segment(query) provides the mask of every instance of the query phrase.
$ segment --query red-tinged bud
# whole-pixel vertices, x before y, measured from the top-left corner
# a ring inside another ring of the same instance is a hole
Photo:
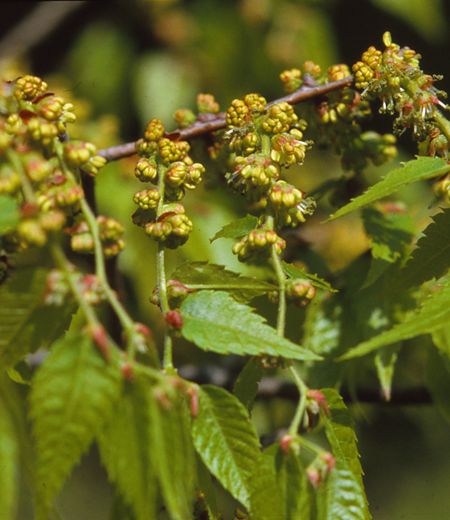
[[[308,406],[313,413],[318,413],[320,405],[324,411],[329,418],[331,415],[324,394],[318,390],[309,390],[307,393],[307,397],[309,401]]]
[[[306,471],[307,476],[314,488],[317,489],[319,488],[322,482],[322,476],[320,472],[317,468],[313,467],[309,467]]]
[[[35,204],[26,202],[22,205],[20,209],[21,216],[24,218],[30,218],[36,215],[39,211],[39,206]]]
[[[284,436],[283,436],[281,440],[280,441],[280,446],[284,453],[287,455],[289,451],[289,448],[292,442],[294,441],[295,437],[296,436],[290,435],[289,434]]]
[[[120,368],[122,374],[128,381],[132,381],[135,380],[134,368],[133,364],[129,362],[125,362]]]
[[[155,388],[153,391],[153,395],[157,401],[158,401],[162,408],[167,410],[171,408],[172,408],[172,403],[169,397],[165,391],[163,389],[159,388]]]
[[[108,361],[111,357],[111,353],[108,338],[105,330],[102,325],[98,324],[99,325],[93,325],[86,328],[86,331],[91,337],[94,341],[102,354]]]
[[[165,320],[168,324],[177,329],[181,329],[183,325],[183,321],[180,312],[177,310],[172,310],[166,313]]]
[[[198,413],[198,387],[195,385],[193,385],[188,387],[187,392],[186,392],[190,398],[190,400],[191,412],[194,419],[197,417]]]
[[[336,464],[336,460],[332,453],[328,452],[325,452],[320,455],[321,460],[325,462],[327,466],[327,469],[328,473],[332,471]]]

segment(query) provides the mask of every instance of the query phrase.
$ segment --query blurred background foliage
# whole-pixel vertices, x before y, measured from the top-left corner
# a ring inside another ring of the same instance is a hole
[[[311,59],[325,69],[336,63],[353,64],[370,45],[382,48],[382,34],[389,29],[396,43],[410,47],[421,53],[424,72],[445,75],[438,87],[450,91],[450,40],[449,36],[450,2],[442,0],[111,0],[107,1],[37,2],[0,2],[0,73],[7,80],[29,72],[47,80],[51,90],[75,104],[78,120],[69,130],[70,137],[92,141],[99,149],[138,139],[150,118],[160,117],[168,130],[174,130],[172,115],[178,108],[195,108],[196,93],[212,93],[225,111],[232,99],[256,91],[270,100],[283,96],[279,73]],[[449,429],[433,406],[394,408],[356,404],[354,409],[367,491],[373,517],[388,520],[446,519],[450,509],[446,483],[450,477]],[[150,324],[157,338],[161,327],[159,312],[147,302],[155,283],[154,246],[141,230],[131,225],[132,195],[141,188],[133,175],[135,157],[106,165],[96,180],[99,211],[122,221],[126,226],[127,249],[120,255],[119,266],[123,276],[121,289],[135,318]],[[185,260],[209,260],[240,272],[247,269],[233,258],[228,240],[218,240],[211,244],[208,240],[224,225],[245,214],[245,207],[219,180],[214,190],[203,187],[185,197],[186,209],[196,228],[186,246],[169,255],[168,272]],[[320,224],[333,209],[325,205],[293,237],[308,242],[323,261],[323,270],[338,271],[367,249],[368,243],[357,214],[324,225]],[[67,484],[59,499],[66,520],[108,519],[111,493],[94,448]],[[308,193],[325,181],[342,175],[339,160],[323,149],[309,152],[304,166],[288,170],[289,181]],[[291,402],[274,400],[255,404],[254,416],[260,435],[271,435],[287,426],[293,413]],[[397,381],[420,384],[423,380],[423,337],[409,342],[400,357]],[[400,193],[420,229],[428,223],[433,194],[428,184],[419,184]],[[180,344],[177,363],[234,363],[193,351],[192,347]],[[381,133],[392,132],[390,118],[379,116],[374,106],[374,118],[365,126]],[[407,132],[399,140],[399,161],[411,159],[416,149]],[[392,163],[379,168],[367,168],[366,177],[373,182],[397,165]],[[25,492],[19,519],[30,519],[30,501]],[[228,519],[234,506],[223,492],[223,509]],[[298,309],[289,311],[291,320],[298,324]],[[264,302],[256,302],[262,313],[269,313]],[[298,328],[289,332],[298,339]]]

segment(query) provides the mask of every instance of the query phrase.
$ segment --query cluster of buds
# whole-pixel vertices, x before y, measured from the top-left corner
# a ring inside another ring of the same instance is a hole
[[[65,303],[66,297],[72,292],[67,282],[66,276],[58,268],[50,271],[47,276],[46,289],[43,302],[47,305],[61,306]],[[91,274],[84,275],[80,272],[76,272],[74,265],[70,268],[74,274],[74,277],[78,290],[88,304],[93,305],[97,305],[105,300],[103,285],[95,275]]]
[[[275,252],[279,256],[286,246],[286,242],[273,230],[262,229],[258,229],[252,231],[242,239],[233,245],[232,252],[236,254],[241,262],[256,262],[262,258],[269,256],[271,255],[272,246],[275,246]]]
[[[272,187],[268,195],[268,204],[272,207],[275,218],[277,227],[283,227],[288,226],[295,227],[300,223],[305,221],[305,214],[311,215],[316,207],[316,202],[311,197],[304,198],[305,193],[284,181],[278,181]]]
[[[315,460],[307,467],[306,472],[308,478],[312,484],[316,489],[320,488],[322,484],[336,465],[336,460],[334,456],[329,452],[324,451],[321,455],[317,456]]]
[[[116,255],[124,249],[125,243],[122,237],[124,230],[123,225],[115,219],[99,215],[96,220],[103,253],[106,258],[110,258]],[[82,253],[89,254],[94,252],[95,244],[94,238],[86,221],[82,221],[73,227],[65,230],[71,237],[71,246],[73,250]]]
[[[390,33],[386,32],[382,38],[386,48],[383,53],[372,46],[363,54],[362,59],[353,66],[356,87],[364,89],[362,96],[368,99],[380,98],[382,105],[380,112],[399,113],[393,128],[399,133],[403,132],[406,128],[412,128],[414,137],[420,141],[425,140],[439,124],[435,119],[439,119],[438,106],[444,109],[448,107],[438,98],[447,96],[444,92],[440,91],[433,86],[434,82],[441,78],[437,76],[431,76],[423,73],[419,66],[420,55],[408,47],[401,48],[392,42]]]
[[[139,207],[132,217],[134,223],[144,228],[146,233],[158,242],[164,242],[166,247],[173,249],[185,243],[193,227],[190,219],[186,216],[184,207],[177,203],[184,197],[186,189],[192,190],[200,183],[205,169],[200,163],[194,163],[188,154],[190,146],[186,141],[173,141],[164,136],[165,130],[160,120],[154,118],[147,126],[143,138],[136,143],[136,150],[141,157],[135,168],[135,176],[142,182],[149,182],[159,187],[154,189],[141,190],[134,195],[133,200]]]
[[[286,298],[287,302],[292,302],[299,307],[303,307],[309,304],[314,297],[316,292],[314,287],[308,279],[288,279],[285,284]],[[269,300],[273,303],[277,304],[279,300],[279,292],[268,293]]]
[[[194,289],[190,289],[180,282],[176,280],[169,280],[166,285],[166,290],[170,308],[179,308],[182,302],[189,294]],[[149,298],[150,303],[155,305],[160,306],[160,300],[158,287],[155,287],[152,294]]]

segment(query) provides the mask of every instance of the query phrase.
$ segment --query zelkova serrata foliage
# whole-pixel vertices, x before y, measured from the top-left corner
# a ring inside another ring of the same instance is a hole
[[[371,240],[372,263],[369,269],[357,261],[335,284],[355,289],[356,296],[341,295],[329,283],[303,267],[282,262],[289,229],[301,226],[317,207],[316,200],[283,178],[288,167],[305,163],[310,147],[327,144],[340,158],[348,179],[335,185],[331,200],[340,201],[350,198],[342,190],[353,177],[361,180],[369,159],[377,166],[395,157],[395,136],[362,131],[360,122],[370,114],[370,102],[380,97],[383,112],[399,114],[393,125],[397,134],[411,127],[422,157],[408,163],[349,204],[348,211],[374,202],[416,179],[438,179],[437,194],[448,196],[450,184],[448,153],[450,134],[442,92],[434,88],[436,78],[419,70],[419,54],[394,44],[386,32],[383,52],[371,47],[353,67],[356,90],[348,86],[333,90],[326,87],[350,76],[346,65],[334,65],[324,74],[312,61],[280,75],[287,94],[310,88],[320,92],[296,107],[285,100],[270,103],[255,93],[233,100],[224,115],[210,94],[198,95],[198,116],[184,109],[175,113],[179,131],[168,135],[160,120],[152,119],[135,147],[139,156],[134,173],[141,183],[153,186],[137,192],[132,199],[137,206],[131,220],[158,244],[156,263],[158,287],[149,289],[150,301],[161,308],[166,326],[162,367],[148,327],[133,320],[109,283],[104,262],[124,250],[123,223],[94,212],[82,188],[87,176],[96,175],[106,161],[91,143],[71,142],[68,124],[74,121],[74,107],[49,91],[44,81],[31,75],[2,83],[0,137],[1,306],[15,317],[0,322],[1,368],[0,409],[7,419],[11,444],[23,450],[28,476],[35,493],[36,519],[50,518],[55,497],[72,468],[93,441],[98,444],[103,463],[115,488],[118,519],[129,513],[138,520],[156,518],[163,509],[172,519],[219,519],[211,475],[243,506],[234,517],[260,519],[370,518],[351,418],[336,389],[349,378],[345,363],[332,363],[378,350],[374,360],[385,398],[389,398],[396,357],[402,339],[430,332],[438,348],[445,350],[440,330],[447,324],[449,285],[445,278],[440,291],[434,291],[433,278],[442,278],[447,271],[445,230],[449,223],[449,210],[438,215],[415,255],[404,265],[414,232],[401,206],[392,203],[365,208],[362,217]],[[179,135],[198,136],[196,123],[205,124],[200,133],[213,134],[206,150],[230,188],[257,213],[225,226],[217,236],[238,239],[231,249],[241,262],[265,267],[268,280],[246,277],[205,261],[183,264],[167,279],[164,252],[184,246],[194,226],[181,201],[210,173],[190,156],[190,144]],[[250,415],[260,379],[277,368],[288,373],[299,390],[299,401],[289,428],[263,452]],[[233,393],[212,385],[200,386],[179,376],[171,352],[179,335],[208,351],[252,356],[238,378]],[[32,378],[27,407],[33,430],[32,443],[13,410],[23,407],[14,380],[24,383],[23,370],[27,356],[43,345],[51,351]],[[305,329],[303,347],[286,338],[286,305],[291,301],[299,306]],[[36,247],[48,252],[53,269],[13,267],[13,261]],[[247,305],[252,298],[266,294],[278,310],[275,330]],[[107,301],[122,329],[122,338],[110,333],[97,306]],[[95,270],[90,274],[73,253],[94,254]],[[329,444],[312,442],[307,433],[324,428]],[[396,280],[407,288],[404,298],[387,290]],[[411,305],[429,295],[423,306],[411,318]],[[10,499],[4,501],[11,515],[15,505]],[[319,379],[326,389],[309,388]],[[361,331],[349,335],[349,322]],[[432,247],[434,261],[422,252]]]

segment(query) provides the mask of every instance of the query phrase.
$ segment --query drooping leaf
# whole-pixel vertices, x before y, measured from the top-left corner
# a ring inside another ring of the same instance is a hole
[[[336,465],[331,471],[326,483],[326,492],[322,509],[321,519],[368,520],[372,517],[369,512],[362,479],[362,470],[356,444],[357,440],[351,417],[342,399],[334,389],[321,390],[325,397],[330,413],[329,417],[322,408],[321,416],[325,426],[326,434],[336,461]]]
[[[438,290],[429,296],[417,312],[409,316],[402,322],[390,329],[367,341],[361,343],[338,359],[343,360],[363,356],[383,346],[414,337],[419,335],[433,332],[446,325],[450,319],[450,282],[447,282]]]
[[[14,229],[19,222],[20,215],[19,214],[19,209],[17,204],[10,196],[0,195],[0,236],[9,230]]]
[[[211,243],[216,240],[220,238],[236,238],[241,237],[256,229],[258,226],[258,217],[250,215],[248,215],[231,223],[226,225],[218,232],[215,235],[210,241]]]
[[[0,393],[0,505],[0,520],[10,520],[16,517],[19,478],[19,445],[13,419],[3,401],[3,397]],[[2,374],[0,377],[6,377]]]
[[[214,386],[204,385],[199,390],[198,414],[193,422],[192,431],[192,436],[196,450],[209,470],[231,494],[245,506],[249,508],[250,500],[250,493],[249,480],[253,470],[260,458],[259,441],[254,427],[245,408],[238,399],[225,390]]]
[[[450,424],[450,360],[449,356],[450,348],[450,336],[449,325],[445,328],[435,332],[432,336],[434,342],[440,351],[433,349],[428,349],[428,356],[426,368],[426,384],[432,396],[434,402],[445,420]],[[444,335],[439,333],[445,329]]]
[[[276,457],[278,453],[278,445],[273,444],[263,452],[258,462],[253,468],[253,472],[250,478],[249,484],[250,488],[250,511],[253,518],[260,520],[286,519],[286,505],[283,499],[282,490],[277,479],[276,462]]]
[[[251,312],[250,308],[237,302],[225,292],[219,291],[201,291],[190,295],[183,301],[180,310],[183,321],[182,333],[184,337],[203,349],[225,354],[232,353],[240,355],[259,355],[263,354],[303,360],[321,360],[319,356],[277,335],[275,330],[266,324],[262,317]]]
[[[36,442],[37,518],[46,520],[53,499],[73,467],[88,448],[94,437],[113,413],[113,408],[120,396],[121,376],[118,368],[105,362],[90,338],[79,333],[72,333],[60,339],[54,346],[50,354],[33,378],[30,396],[30,416],[33,422],[33,432]]]
[[[163,389],[155,388],[150,399],[150,414],[149,421],[151,458],[160,487],[164,503],[172,520],[184,520],[191,517],[194,499],[194,487],[196,483],[194,450],[190,433],[189,421],[186,410],[179,398],[168,401]]]
[[[414,234],[414,224],[411,218],[406,214],[392,213],[386,214],[372,207],[362,209],[362,217],[365,230],[371,241],[371,246],[372,259],[371,266],[364,284],[363,288],[373,284],[393,262],[405,255],[407,245],[411,242]]]
[[[69,327],[71,314],[75,309],[74,303],[70,302],[61,307],[44,305],[42,301],[46,285],[47,270],[39,269],[35,270],[27,269],[16,271],[13,277],[0,287],[0,366],[7,368],[12,367],[29,353],[35,352],[39,347],[47,347],[61,335]]]
[[[239,302],[247,302],[256,297],[269,292],[278,290],[277,286],[266,282],[244,276],[225,269],[226,267],[206,262],[186,262],[178,267],[172,275],[171,278],[180,282],[190,289],[201,290],[219,290],[226,291],[234,297]]]
[[[427,281],[440,278],[450,269],[450,209],[448,208],[433,216],[433,221],[424,231],[424,235],[417,243],[417,247],[412,253],[410,257],[393,282],[393,290],[404,290],[414,286],[418,286]]]
[[[315,275],[308,273],[305,269],[296,267],[292,264],[289,264],[283,261],[282,263],[284,272],[290,277],[295,279],[300,278],[298,279],[304,278],[308,279],[314,287],[326,290],[332,292],[337,292],[337,290],[332,288],[330,284],[324,280]]]
[[[197,466],[197,471],[199,482],[199,489],[203,496],[206,508],[210,517],[210,520],[219,520],[219,515],[217,503],[216,498],[216,493],[214,487],[212,483],[211,474],[198,454],[196,452]]]
[[[264,375],[265,370],[260,361],[256,358],[251,358],[244,367],[238,377],[234,386],[233,393],[247,409],[250,413],[253,407],[253,403],[258,391],[258,385]]]
[[[393,170],[381,181],[370,188],[362,195],[354,199],[348,204],[341,208],[326,221],[329,221],[338,218],[368,204],[383,198],[397,191],[401,188],[413,182],[419,181],[441,176],[450,171],[450,167],[444,159],[439,158],[421,157],[415,159],[403,164],[401,167]]]
[[[395,343],[395,344],[383,347],[375,354],[375,364],[379,381],[380,381],[382,393],[386,401],[389,401],[391,397],[391,389],[394,372],[394,368],[397,361],[399,351],[401,347],[401,343]]]
[[[158,485],[156,476],[151,461],[150,429],[149,424],[150,409],[149,398],[151,387],[146,380],[138,379],[135,381],[126,383],[124,390],[110,420],[99,434],[97,438],[102,462],[107,470],[109,479],[115,484],[117,491],[128,505],[132,507],[137,520],[147,520],[156,516]]]

